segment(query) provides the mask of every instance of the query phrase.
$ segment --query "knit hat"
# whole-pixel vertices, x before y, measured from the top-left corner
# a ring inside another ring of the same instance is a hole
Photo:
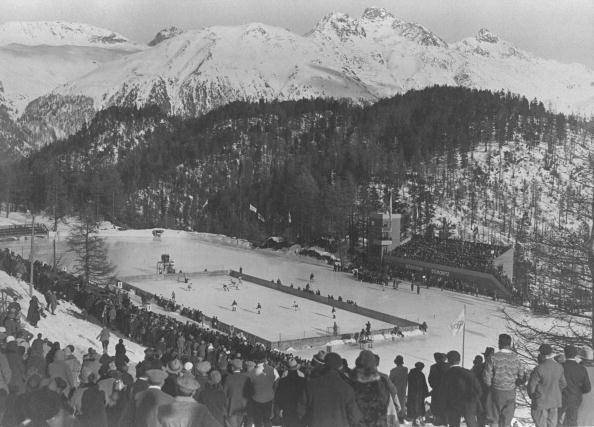
[[[330,369],[335,370],[339,370],[343,365],[342,358],[336,353],[331,352],[325,355],[324,362],[327,366]]]
[[[203,375],[207,374],[211,369],[211,364],[207,361],[201,361],[203,362],[199,362],[196,367],[196,370]]]
[[[191,372],[193,368],[193,363],[189,362],[186,362],[183,367],[184,370],[188,372]]]
[[[154,385],[162,385],[167,377],[167,373],[163,370],[159,369],[151,369],[145,372],[148,379],[149,384]]]
[[[360,352],[358,359],[358,365],[363,369],[367,371],[377,370],[378,365],[376,356],[370,350],[364,350]]]

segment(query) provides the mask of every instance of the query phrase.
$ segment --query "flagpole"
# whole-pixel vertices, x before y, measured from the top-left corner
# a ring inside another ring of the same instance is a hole
[[[466,317],[466,305],[464,305],[464,319],[463,326],[462,345],[462,367],[464,367],[465,355],[465,334],[467,318]]]

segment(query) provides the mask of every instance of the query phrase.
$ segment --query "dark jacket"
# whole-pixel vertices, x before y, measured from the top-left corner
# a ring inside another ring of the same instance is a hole
[[[450,413],[454,414],[458,416],[471,414],[476,415],[480,412],[481,408],[480,400],[482,392],[480,383],[476,375],[469,370],[458,366],[452,366],[444,374],[441,386],[441,394],[446,415]]]
[[[424,403],[425,399],[429,394],[427,383],[424,373],[419,368],[414,368],[410,370],[408,377],[408,386],[407,409],[407,417],[415,418],[425,415],[425,405]]]
[[[539,364],[532,372],[528,385],[528,394],[532,400],[532,407],[538,409],[550,409],[562,407],[562,391],[567,385],[564,375],[562,366],[553,359],[546,359],[543,363]]]
[[[283,418],[297,418],[297,407],[299,399],[305,391],[306,381],[304,374],[297,370],[286,371],[286,374],[279,380],[275,396],[275,403],[279,409],[283,410]]]
[[[591,391],[591,385],[586,368],[573,360],[567,360],[563,365],[564,375],[567,383],[567,387],[563,391],[562,395],[563,399],[564,407],[579,407],[582,401],[582,395]]]
[[[396,387],[399,400],[401,406],[405,408],[406,400],[407,383],[408,373],[408,368],[404,366],[397,366],[390,371],[389,377],[391,381]]]
[[[27,316],[27,320],[30,324],[34,325],[38,324],[37,323],[40,319],[39,307],[37,299],[31,299],[29,307]]]
[[[148,387],[148,389],[137,394],[135,401],[134,426],[139,427],[159,427],[159,423],[157,419],[157,408],[161,405],[172,403],[174,402],[174,398],[157,388]]]
[[[208,409],[211,415],[222,425],[224,425],[224,420],[226,413],[226,396],[220,384],[215,385],[207,384],[204,388],[199,390],[196,400],[200,403],[204,404]]]
[[[249,389],[248,385],[249,381],[249,377],[245,374],[240,372],[234,372],[225,378],[223,385],[223,390],[226,396],[226,404],[227,416],[246,414]]]
[[[387,416],[386,418],[388,404],[391,397],[389,381],[386,377],[382,377],[376,372],[366,372],[361,369],[356,369],[352,374],[353,387],[357,404],[362,413],[363,419],[362,425],[369,427],[383,427],[387,426]]]
[[[309,427],[316,427],[339,426],[343,427],[358,426],[362,419],[362,415],[355,400],[355,394],[352,388],[343,380],[338,372],[334,370],[329,370],[323,375],[317,378],[310,380],[306,385],[306,391],[300,400],[298,407],[298,413],[300,417],[305,419],[306,423]]]
[[[444,362],[437,362],[430,367],[428,378],[428,382],[431,388],[431,409],[434,415],[442,416],[445,410],[444,397],[443,393],[440,390],[444,375],[450,366]]]
[[[17,346],[16,340],[7,344],[5,355],[9,365],[11,373],[11,377],[9,387],[11,391],[19,394],[25,392],[25,367],[21,351]]]
[[[90,427],[107,427],[107,416],[105,406],[105,394],[100,390],[96,384],[87,387],[82,395],[80,420],[82,425]]]

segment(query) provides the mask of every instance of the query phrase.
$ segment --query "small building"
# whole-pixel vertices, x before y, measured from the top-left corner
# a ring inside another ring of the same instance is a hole
[[[391,214],[387,212],[377,212],[370,215],[368,230],[368,252],[371,257],[377,257],[381,259],[395,248],[401,244],[401,240],[402,214]]]

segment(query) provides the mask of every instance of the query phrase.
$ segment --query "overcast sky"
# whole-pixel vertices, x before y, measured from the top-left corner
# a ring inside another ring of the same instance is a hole
[[[423,24],[449,43],[473,35],[482,27],[486,27],[517,46],[543,57],[556,59],[563,62],[581,62],[594,69],[594,0],[226,0],[0,0],[0,22],[16,20],[63,20],[87,23],[117,31],[136,41],[148,42],[158,30],[173,25],[186,29],[215,25],[232,25],[253,22],[261,22],[286,28],[301,34],[311,29],[320,18],[334,10],[358,17],[367,6],[384,7],[398,17]]]

